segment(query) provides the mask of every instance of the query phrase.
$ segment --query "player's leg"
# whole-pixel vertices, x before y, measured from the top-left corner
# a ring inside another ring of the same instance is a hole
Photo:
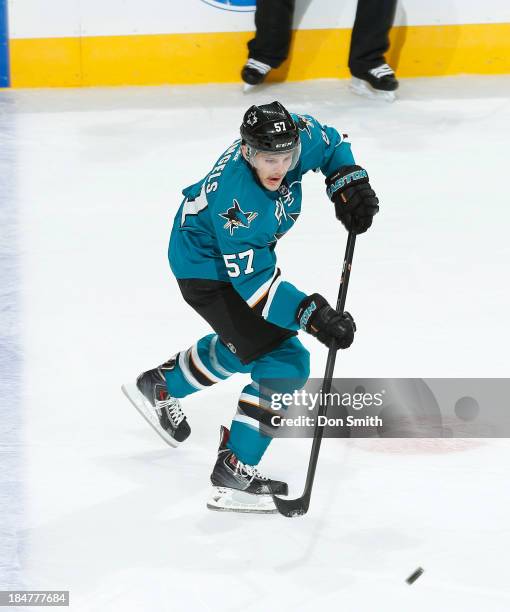
[[[123,391],[140,413],[166,442],[172,446],[177,446],[189,436],[191,430],[178,399],[209,387],[227,378],[235,372],[245,371],[245,366],[226,349],[222,351],[217,348],[222,345],[216,334],[209,334],[201,339],[188,349],[179,352],[163,364],[140,374],[135,383],[123,385]]]
[[[230,440],[228,445],[241,461],[250,465],[257,465],[272,440],[272,434],[277,426],[276,421],[272,417],[280,415],[279,411],[273,411],[268,404],[270,392],[290,393],[304,386],[309,376],[310,360],[310,354],[297,337],[292,337],[283,342],[279,347],[255,360],[252,365],[251,374],[252,382],[245,387],[240,396],[236,413],[231,424]]]
[[[255,24],[256,30],[255,37],[248,42],[249,58],[243,69],[241,74],[243,81],[251,86],[259,84],[264,80],[271,68],[277,68],[287,58],[291,39],[291,34],[295,0],[258,0],[255,13]]]
[[[243,390],[239,399],[237,411],[232,422],[230,433],[227,428],[222,428],[218,457],[211,478],[213,490],[207,506],[211,509],[232,511],[272,513],[276,511],[270,493],[287,494],[287,486],[284,482],[268,479],[256,467],[270,444],[277,425],[279,413],[270,409],[269,390],[281,393],[289,393],[302,387],[309,376],[309,353],[295,336],[286,340],[278,347],[255,360],[252,364],[251,372],[252,380]]]
[[[385,54],[389,48],[389,33],[394,21],[396,6],[396,0],[358,0],[356,15],[352,34],[349,59],[349,66],[352,76],[351,89],[356,93],[370,97],[379,97],[392,101],[395,97],[394,91],[399,87],[393,69],[386,63]]]
[[[308,375],[309,359],[308,353],[296,338],[296,332],[271,324],[253,311],[229,283],[188,279],[178,282],[186,300],[213,328],[221,339],[216,344],[216,353],[222,364],[229,370],[252,372],[252,382],[242,392],[239,403],[238,415],[235,420],[232,441],[227,428],[222,427],[220,448],[212,477],[214,489],[208,505],[211,509],[265,512],[277,510],[268,494],[270,484],[282,495],[286,490],[285,483],[270,481],[262,476],[255,467],[271,440],[271,430],[265,430],[265,414],[261,407],[259,398],[255,402],[255,410],[250,412],[248,405],[250,396],[260,398],[260,380],[278,378],[299,379],[304,383]],[[239,452],[242,458],[237,457],[232,448]]]
[[[175,447],[189,436],[190,428],[182,410],[179,399],[197,391],[205,389],[236,372],[250,372],[247,363],[281,343],[283,339],[296,334],[268,323],[255,314],[235,290],[230,283],[204,279],[179,279],[178,283],[184,299],[202,318],[206,320],[216,333],[203,338],[190,348],[180,352],[162,365],[141,374],[135,384],[122,386],[124,392],[137,409],[167,443]]]

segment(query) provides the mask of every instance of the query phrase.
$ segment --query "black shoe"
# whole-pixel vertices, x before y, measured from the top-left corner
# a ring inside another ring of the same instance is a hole
[[[249,59],[241,71],[241,75],[242,79],[246,84],[251,85],[258,85],[262,83],[271,69],[271,66],[253,59]]]
[[[380,97],[392,102],[395,98],[395,92],[399,85],[394,72],[390,66],[385,63],[366,72],[360,73],[352,72],[353,77],[350,86],[351,90],[357,94],[373,98]]]
[[[136,385],[123,385],[122,390],[141,414],[164,440],[172,446],[176,447],[190,435],[191,430],[178,399],[173,397],[168,393],[164,374],[164,370],[174,369],[176,359],[172,359],[157,368],[144,372],[137,378]]]
[[[392,68],[388,64],[384,63],[364,73],[352,74],[356,77],[366,81],[375,89],[381,91],[395,91],[398,87],[399,83]]]
[[[277,509],[272,499],[272,494],[287,495],[288,491],[287,483],[270,479],[261,474],[255,466],[250,466],[242,463],[226,445],[229,437],[229,430],[223,425],[220,430],[220,443],[217,460],[211,475],[213,490],[207,506],[210,509],[215,510],[262,513],[276,513]]]

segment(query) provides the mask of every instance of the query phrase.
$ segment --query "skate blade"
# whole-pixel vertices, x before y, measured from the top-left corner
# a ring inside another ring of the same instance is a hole
[[[246,83],[243,86],[243,93],[248,93],[257,87],[258,87],[257,85],[253,85]]]
[[[392,103],[396,100],[396,91],[383,91],[377,90],[370,86],[371,85],[364,80],[352,77],[351,81],[349,84],[349,88],[352,93],[371,99],[377,99]]]
[[[181,444],[170,436],[161,426],[157,415],[155,409],[147,400],[139,390],[135,384],[126,384],[121,386],[121,389],[140,414],[149,424],[160,437],[169,445],[175,448]]]
[[[207,505],[207,509],[217,511],[262,514],[275,514],[278,512],[271,495],[260,495],[252,494],[230,488],[213,486],[213,489]]]

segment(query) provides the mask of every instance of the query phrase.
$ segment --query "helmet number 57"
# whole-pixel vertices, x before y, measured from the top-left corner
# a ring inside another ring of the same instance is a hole
[[[283,122],[274,122],[274,127],[277,133],[278,132],[286,131],[286,129],[285,122],[281,121]]]

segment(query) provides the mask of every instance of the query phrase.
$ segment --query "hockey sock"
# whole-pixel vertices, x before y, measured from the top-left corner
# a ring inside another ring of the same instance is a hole
[[[230,436],[227,446],[236,456],[241,462],[251,466],[257,465],[271,442],[272,438],[263,434],[258,430],[247,424],[234,419],[231,425]]]
[[[197,391],[207,388],[229,377],[235,372],[248,370],[220,341],[216,334],[210,334],[201,339],[189,349],[176,354],[175,368],[164,370],[168,391],[171,395],[178,398],[182,398]]]

